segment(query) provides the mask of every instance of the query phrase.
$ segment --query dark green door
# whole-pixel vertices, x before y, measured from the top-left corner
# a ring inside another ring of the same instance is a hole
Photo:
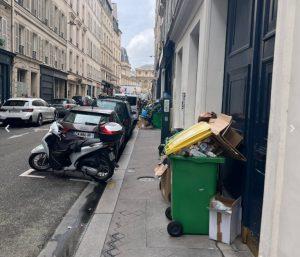
[[[246,164],[239,162],[232,162],[227,165],[227,169],[225,184],[230,192],[234,195],[242,194],[244,199],[243,204],[243,224],[250,229],[252,234],[259,239],[260,229],[264,184],[268,129],[268,124],[270,108],[271,85],[272,79],[273,60],[275,37],[275,30],[277,7],[277,0],[229,0],[227,34],[224,86],[223,103],[223,111],[233,116],[235,122],[234,126],[244,135],[244,143],[241,150],[246,156],[248,160]]]

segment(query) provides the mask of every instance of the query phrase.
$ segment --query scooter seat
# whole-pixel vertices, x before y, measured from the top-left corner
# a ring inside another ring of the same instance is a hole
[[[88,140],[84,140],[84,141],[81,145],[82,147],[89,146],[93,144],[101,142],[100,141],[100,139],[86,139]]]

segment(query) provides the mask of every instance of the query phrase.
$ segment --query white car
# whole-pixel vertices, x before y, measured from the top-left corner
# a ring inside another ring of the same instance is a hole
[[[38,98],[11,98],[6,101],[0,109],[0,122],[7,124],[20,121],[28,123],[35,123],[38,127],[42,125],[44,121],[52,121],[56,119],[57,115],[56,109],[54,107],[50,107],[48,103],[42,99]]]

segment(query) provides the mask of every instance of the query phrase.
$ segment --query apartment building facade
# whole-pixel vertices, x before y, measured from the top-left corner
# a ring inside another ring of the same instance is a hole
[[[12,96],[39,96],[49,101],[53,96],[53,91],[57,90],[61,95],[64,94],[67,80],[66,67],[66,54],[67,50],[66,45],[67,33],[66,29],[67,25],[67,15],[64,8],[63,2],[59,1],[45,0],[36,1],[22,0],[14,1],[13,8],[13,32],[12,39],[14,42],[13,47],[13,51],[16,55],[14,61],[12,76]]]
[[[122,87],[127,86],[138,86],[138,82],[137,82],[135,74],[132,69],[127,52],[127,51],[123,46],[121,49],[121,82],[120,84]]]
[[[117,17],[117,4],[112,5],[116,8],[113,12],[111,1],[87,0],[17,0],[13,1],[3,0],[0,4],[0,58],[1,72],[4,77],[1,81],[0,98],[2,102],[10,96],[39,96],[48,101],[54,98],[63,97],[71,97],[75,95],[85,95],[96,96],[106,89],[107,84],[111,89],[114,84],[120,84],[121,76],[121,32],[119,28]]]
[[[12,0],[2,0],[0,3],[0,104],[11,95],[11,73],[13,61],[12,44],[12,39],[11,41],[12,35],[11,27],[12,13]]]
[[[287,1],[279,0],[242,0],[182,1],[174,0],[166,1],[162,0],[157,3],[156,15],[162,16],[157,21],[157,44],[162,44],[162,48],[157,45],[156,63],[158,80],[156,93],[169,93],[172,98],[172,128],[188,127],[196,122],[200,113],[206,111],[222,112],[231,115],[235,121],[232,126],[244,136],[244,141],[239,150],[247,157],[247,162],[228,160],[222,170],[222,182],[227,194],[236,197],[242,195],[243,202],[242,233],[243,241],[248,244],[255,256],[279,257],[284,256],[297,256],[297,232],[294,228],[299,226],[298,212],[299,176],[295,167],[297,163],[299,135],[298,127],[300,123],[298,114],[299,104],[299,73],[297,69],[299,62],[299,19],[297,15],[300,9],[300,1],[292,0]]]
[[[153,65],[144,65],[135,69],[136,75],[136,79],[138,83],[141,87],[141,90],[142,94],[147,94],[145,95],[151,96],[153,83],[154,83],[154,69]]]

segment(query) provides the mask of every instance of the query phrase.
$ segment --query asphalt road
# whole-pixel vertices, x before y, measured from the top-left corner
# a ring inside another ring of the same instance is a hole
[[[4,127],[0,125],[0,230],[0,257],[36,257],[54,232],[63,217],[70,208],[87,185],[87,182],[74,181],[67,177],[48,175],[43,178],[20,177],[20,175],[29,169],[28,158],[31,150],[40,143],[43,136],[49,128],[49,124],[39,128],[31,127],[25,127],[10,128],[10,133],[6,132]]]

